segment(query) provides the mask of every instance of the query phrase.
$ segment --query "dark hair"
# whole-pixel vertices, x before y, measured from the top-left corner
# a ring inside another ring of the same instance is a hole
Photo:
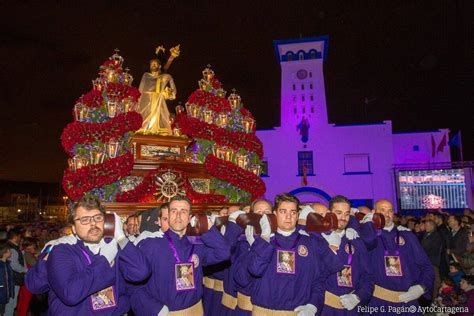
[[[106,213],[106,209],[105,208],[101,203],[100,199],[96,197],[92,196],[83,196],[73,204],[71,212],[69,215],[69,221],[72,225],[74,222],[74,218],[76,215],[76,210],[80,207],[82,207],[89,211],[90,210],[98,209],[100,212],[104,214]]]
[[[462,269],[461,265],[457,262],[451,262],[449,265],[450,268],[451,266],[455,268],[459,271],[462,271]]]
[[[274,203],[274,210],[276,211],[280,206],[282,202],[289,202],[296,203],[296,210],[299,211],[299,206],[300,202],[298,198],[295,196],[288,193],[284,193],[279,195],[278,194],[275,198]]]
[[[454,287],[455,285],[453,281],[450,279],[445,277],[443,278],[442,279],[442,283],[443,281],[446,285]]]
[[[329,202],[329,208],[331,211],[335,203],[345,203],[349,205],[349,209],[351,207],[351,203],[348,199],[347,197],[340,195],[335,195]]]
[[[252,202],[250,206],[250,212],[254,212],[254,208],[256,204],[260,202],[264,202],[268,203],[269,206],[270,204],[270,209],[272,209],[272,204],[269,200],[261,198],[262,199],[257,199]]]
[[[11,249],[11,246],[6,242],[0,242],[0,257],[4,257],[3,256],[9,249]]]
[[[184,201],[188,203],[190,207],[189,212],[192,213],[192,204],[191,199],[188,198],[188,197],[180,195],[177,195],[173,197],[169,200],[169,206],[170,206],[172,202],[177,201]]]
[[[23,248],[26,248],[30,246],[35,246],[33,247],[38,248],[38,244],[37,239],[30,237],[26,237],[22,240],[22,244]]]
[[[474,285],[474,276],[470,275],[465,275],[460,278],[464,280],[470,285]]]
[[[123,223],[128,224],[130,219],[133,218],[137,218],[139,217],[135,214],[128,216],[125,222]]]
[[[458,226],[461,226],[462,220],[461,222],[461,217],[454,215],[450,215],[450,217],[454,217],[453,218],[458,224]]]
[[[164,203],[158,208],[157,215],[157,216],[160,220],[163,214],[163,209],[168,209],[169,211],[169,204],[171,203]]]
[[[11,240],[16,237],[21,237],[21,232],[19,230],[15,229],[12,229],[7,232],[7,240]]]

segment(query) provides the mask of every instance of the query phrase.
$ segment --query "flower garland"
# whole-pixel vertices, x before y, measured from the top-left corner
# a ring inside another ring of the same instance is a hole
[[[166,168],[159,168],[150,173],[143,179],[141,183],[132,190],[122,192],[116,195],[116,202],[152,202],[156,199],[151,196],[155,193],[158,187],[155,180],[155,176],[156,174],[168,171],[179,174],[183,180],[183,187],[186,192],[186,195],[191,199],[193,203],[225,203],[225,197],[221,195],[203,194],[194,191],[191,184],[185,174],[181,170]]]
[[[203,107],[206,107],[211,110],[218,112],[230,112],[232,109],[229,101],[225,98],[219,97],[209,92],[202,90],[198,89],[191,94],[187,102],[191,104],[196,104]]]
[[[185,114],[178,114],[176,117],[175,122],[180,128],[183,134],[187,134],[195,138],[201,138],[211,140],[222,146],[228,146],[236,150],[243,148],[251,152],[255,152],[261,160],[263,156],[263,147],[261,142],[254,133],[233,132],[219,127],[215,125],[206,123],[198,119],[190,117]]]
[[[61,142],[64,149],[71,157],[73,154],[72,149],[77,144],[91,143],[98,140],[105,143],[106,142],[113,138],[120,138],[124,134],[128,132],[138,130],[142,124],[142,117],[138,112],[130,111],[132,112],[122,113],[115,117],[104,123],[85,123],[76,121],[68,124],[63,131],[61,138]]]
[[[75,200],[81,197],[84,193],[97,187],[112,183],[120,178],[129,175],[132,169],[134,162],[133,155],[128,152],[127,153],[116,158],[108,159],[103,163],[94,165],[85,166],[75,171],[66,170],[62,181],[62,184],[65,191],[71,199]]]
[[[133,87],[126,85],[122,85],[124,84],[109,82],[111,83],[108,83],[105,89],[105,93],[108,95],[112,96],[112,98],[118,101],[119,101],[125,98],[130,97],[132,98],[134,102],[138,102],[139,98],[140,98],[140,94],[139,90]]]
[[[79,98],[76,102],[77,103],[81,103],[89,107],[96,108],[101,106],[103,101],[103,97],[102,96],[101,91],[93,89],[84,95]]]
[[[230,162],[219,159],[212,155],[208,155],[204,164],[205,167],[211,176],[226,181],[235,186],[245,191],[250,192],[252,196],[252,200],[259,198],[264,194],[266,189],[265,184],[260,178],[251,172],[243,169]]]

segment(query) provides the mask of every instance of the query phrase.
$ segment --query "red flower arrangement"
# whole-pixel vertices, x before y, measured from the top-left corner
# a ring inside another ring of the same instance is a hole
[[[237,187],[245,191],[250,192],[252,196],[252,200],[259,198],[264,194],[266,189],[265,184],[260,178],[251,172],[243,169],[230,162],[219,159],[212,155],[207,155],[204,165],[209,174],[218,179],[224,180]]]
[[[205,106],[209,109],[218,112],[230,112],[232,109],[229,101],[225,98],[217,96],[209,92],[202,90],[196,90],[189,97],[187,102],[191,104],[196,104],[203,107]]]
[[[105,91],[107,95],[113,96],[113,98],[119,101],[128,97],[132,97],[134,101],[134,102],[138,102],[140,95],[140,94],[139,90],[133,87],[117,83],[116,83],[111,82],[107,84]]]
[[[102,96],[101,91],[93,89],[84,95],[79,98],[76,102],[77,103],[82,103],[87,106],[90,107],[95,108],[100,107],[103,101],[103,97]]]
[[[68,124],[63,131],[61,138],[61,142],[64,149],[71,157],[73,154],[72,149],[77,143],[84,144],[96,141],[107,142],[113,138],[119,138],[128,132],[138,130],[142,124],[142,117],[138,112],[130,111],[132,112],[122,113],[106,122],[102,123],[85,123],[76,121]]]
[[[156,200],[153,196],[157,189],[155,178],[156,174],[170,170],[171,172],[179,174],[183,180],[183,187],[186,192],[186,195],[191,199],[193,203],[225,203],[225,197],[221,195],[203,194],[194,191],[191,184],[185,174],[180,169],[161,168],[155,170],[147,175],[137,187],[132,190],[120,193],[116,195],[116,202],[152,202]]]
[[[233,132],[219,127],[215,125],[206,123],[198,119],[190,117],[183,113],[176,116],[175,125],[179,126],[183,134],[187,134],[195,138],[201,138],[211,140],[222,146],[228,146],[236,150],[243,148],[251,152],[255,152],[261,159],[263,156],[263,147],[261,142],[254,133]]]
[[[214,89],[218,89],[222,88],[222,84],[221,83],[217,78],[214,78],[211,80],[211,84]]]
[[[85,166],[75,171],[66,170],[62,181],[62,184],[65,191],[71,199],[75,200],[79,198],[86,192],[94,188],[109,184],[117,180],[122,177],[129,175],[133,167],[134,161],[132,153],[127,153],[115,158],[107,159],[104,163],[93,165]]]

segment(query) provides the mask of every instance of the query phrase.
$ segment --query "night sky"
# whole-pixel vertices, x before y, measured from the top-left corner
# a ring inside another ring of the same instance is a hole
[[[91,80],[96,78],[98,68],[118,47],[135,80],[134,86],[138,85],[143,72],[148,71],[148,60],[153,57],[154,48],[160,44],[168,48],[181,43],[181,54],[170,69],[178,89],[177,101],[169,103],[171,110],[180,100],[184,103],[197,84],[206,65],[211,64],[226,90],[237,89],[246,105],[256,117],[259,128],[269,128],[279,124],[280,70],[274,54],[272,40],[329,35],[329,54],[324,66],[329,121],[335,123],[360,123],[393,120],[394,131],[416,131],[450,127],[452,132],[462,131],[465,160],[474,160],[472,115],[466,114],[473,106],[472,94],[474,57],[473,50],[473,1],[297,1],[111,1],[5,1],[0,2],[0,67],[0,179],[57,182],[61,180],[67,157],[58,139],[66,124],[72,121],[72,108],[76,99],[91,89]]]

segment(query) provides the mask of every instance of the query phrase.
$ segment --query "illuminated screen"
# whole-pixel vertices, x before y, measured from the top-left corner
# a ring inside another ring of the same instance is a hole
[[[437,209],[442,208],[446,209],[465,208],[467,207],[466,191],[464,169],[448,169],[446,170],[421,170],[399,171],[398,176],[399,190],[401,209]]]

